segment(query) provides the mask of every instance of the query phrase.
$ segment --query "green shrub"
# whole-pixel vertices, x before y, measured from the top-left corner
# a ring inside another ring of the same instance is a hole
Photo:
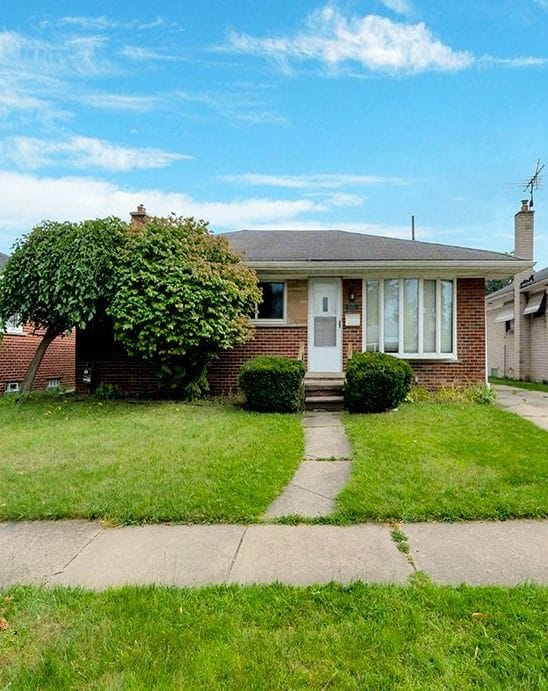
[[[95,393],[96,399],[104,401],[109,401],[121,398],[121,391],[118,385],[111,383],[105,382],[101,382],[97,387]]]
[[[477,384],[467,387],[465,390],[465,397],[472,402],[482,404],[494,404],[496,400],[496,396],[494,390],[486,384]]]
[[[247,361],[241,368],[239,378],[239,386],[245,396],[247,406],[253,410],[281,412],[292,412],[302,409],[304,398],[304,390],[303,383],[305,370],[302,362],[284,357],[266,356],[260,356]]]
[[[344,388],[345,406],[350,412],[381,412],[395,407],[406,398],[410,391],[413,378],[413,371],[407,362],[387,354],[367,352],[354,355],[348,363],[346,373],[346,379]]]

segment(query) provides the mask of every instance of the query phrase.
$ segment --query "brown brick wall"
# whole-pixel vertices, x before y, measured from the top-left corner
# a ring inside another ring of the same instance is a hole
[[[343,367],[345,370],[349,358],[354,354],[362,351],[362,279],[345,279],[343,282]],[[357,308],[357,313],[360,317],[360,326],[353,327],[345,325],[345,316],[346,306],[349,302],[350,293],[354,293]]]
[[[484,279],[457,279],[457,362],[410,361],[419,385],[431,388],[454,385],[459,386],[485,382],[486,373],[485,352],[485,297]]]
[[[210,382],[212,393],[220,393],[231,394],[237,391],[239,370],[242,364],[251,358],[262,354],[284,356],[296,359],[300,353],[304,352],[304,361],[306,367],[307,339],[307,326],[300,327],[290,326],[281,326],[277,327],[257,327],[255,331],[255,338],[246,344],[224,352],[217,362],[210,367],[208,378]]]
[[[84,330],[77,330],[76,339],[76,391],[82,393],[93,392],[100,383],[116,384],[125,394],[155,398],[167,394],[159,386],[156,375],[151,366],[137,358],[128,357],[120,345],[114,342],[110,325],[106,323],[99,326],[95,325]],[[83,371],[88,365],[92,365],[92,386],[83,383]]]
[[[22,381],[30,363],[42,338],[42,331],[35,332],[29,327],[25,327],[24,334],[5,335],[0,345],[0,393],[5,393],[7,383]],[[47,350],[34,382],[34,390],[46,389],[49,379],[60,379],[63,387],[72,388],[75,382],[75,338],[73,333],[57,339],[51,343]]]
[[[418,361],[411,362],[419,384],[433,388],[448,385],[463,385],[485,381],[485,328],[484,279],[459,279],[457,285],[457,338],[458,362]],[[117,384],[125,392],[136,395],[159,396],[164,393],[159,387],[152,369],[137,359],[127,357],[119,346],[114,343],[107,327],[94,331],[77,332],[77,390],[84,391],[86,387],[81,383],[83,368],[87,362],[94,362],[94,383],[105,382]],[[297,359],[302,353],[306,367],[307,355],[307,329],[306,325],[261,326],[256,328],[254,338],[246,344],[227,351],[210,367],[209,377],[212,393],[223,393],[228,394],[236,392],[239,369],[246,360],[261,354],[281,355]],[[358,327],[343,327],[343,362],[346,367],[350,347],[353,353],[362,351],[362,325]],[[293,304],[293,319],[297,321],[296,315],[307,303],[307,292],[304,288],[305,281],[290,281],[288,285],[288,307]],[[348,303],[350,291],[355,293],[361,320],[362,290],[361,279],[343,280],[343,306]]]

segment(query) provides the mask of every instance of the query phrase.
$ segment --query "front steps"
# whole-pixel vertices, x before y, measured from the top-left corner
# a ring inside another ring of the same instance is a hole
[[[305,387],[305,408],[308,410],[329,410],[331,411],[342,410],[344,406],[343,390],[344,382],[344,378],[340,373],[334,374],[323,374],[319,375],[307,374],[304,381]]]

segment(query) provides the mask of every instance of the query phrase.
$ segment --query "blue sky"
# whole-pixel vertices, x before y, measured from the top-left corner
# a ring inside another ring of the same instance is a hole
[[[44,218],[62,220],[127,214],[141,202],[155,215],[192,215],[207,219],[215,232],[246,228],[335,228],[410,238],[410,217],[416,215],[417,239],[506,251],[513,249],[513,214],[518,210],[524,184],[539,159],[548,160],[548,0],[462,0],[458,2],[411,0],[352,0],[329,3],[296,0],[169,0],[120,2],[92,0],[4,2],[0,24],[0,251],[8,252],[14,240]],[[535,194],[537,269],[548,264],[548,195],[542,188]]]

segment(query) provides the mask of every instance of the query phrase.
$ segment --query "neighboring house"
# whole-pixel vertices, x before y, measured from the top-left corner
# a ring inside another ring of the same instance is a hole
[[[489,375],[494,376],[548,382],[548,320],[546,307],[548,287],[548,266],[519,282],[519,306],[515,308],[513,284],[487,296],[488,360]],[[516,355],[517,340],[515,331],[516,313],[520,322],[520,346]],[[519,369],[515,366],[518,361]]]
[[[224,234],[231,246],[258,274],[264,298],[255,315],[255,338],[248,343],[224,352],[210,369],[209,378],[213,392],[232,392],[236,390],[239,367],[248,359],[259,354],[277,354],[302,359],[310,376],[342,375],[349,357],[362,350],[387,352],[410,361],[418,384],[430,387],[486,382],[485,303],[485,277],[508,277],[530,269],[531,261],[501,253],[340,231],[242,231]],[[79,387],[85,366],[91,367],[98,380],[111,382],[132,393],[155,393],[155,383],[151,371],[139,361],[125,357],[107,331],[78,333],[77,352],[77,381]]]
[[[17,392],[20,388],[21,383],[42,336],[42,331],[34,331],[29,325],[21,325],[15,317],[4,326],[4,335],[0,342],[0,394],[8,392]],[[34,382],[34,390],[54,388],[59,386],[70,388],[74,387],[75,340],[74,335],[70,334],[57,339],[51,343],[45,355]],[[8,259],[7,255],[0,253],[0,273],[2,267]]]
[[[548,286],[548,267],[534,273],[527,270],[516,275],[512,284],[491,294],[486,297],[487,318],[488,364],[489,374],[495,376],[536,381],[548,381],[548,321],[546,309]],[[516,252],[532,260],[534,241],[534,213],[525,201],[515,218]]]

